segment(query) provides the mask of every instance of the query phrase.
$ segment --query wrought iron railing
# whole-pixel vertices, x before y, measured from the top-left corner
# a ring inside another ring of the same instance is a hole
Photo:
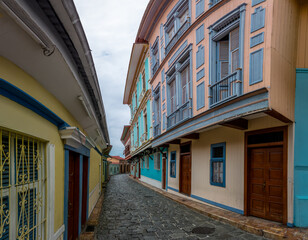
[[[192,108],[191,103],[193,102],[190,100],[184,104],[179,108],[168,116],[167,119],[167,129],[168,129],[189,118],[191,118],[192,114]]]
[[[159,134],[160,136],[161,130],[161,124],[159,123],[155,125],[154,128],[154,137],[158,136]]]
[[[240,69],[229,75],[217,82],[209,86],[210,94],[210,105],[213,105],[226,100],[232,97],[237,96],[241,94],[241,89],[242,85],[241,78],[241,69]]]
[[[186,21],[180,28],[176,33],[172,39],[170,40],[165,49],[165,55],[167,55],[170,51],[172,48],[184,33],[189,28],[190,24],[190,19],[189,17]]]

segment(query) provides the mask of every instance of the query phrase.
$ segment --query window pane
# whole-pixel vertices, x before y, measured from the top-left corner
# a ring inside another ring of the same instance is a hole
[[[238,48],[239,48],[239,28],[234,29],[233,32],[232,30],[230,34],[231,38],[231,51],[233,51]]]
[[[215,158],[223,158],[223,148],[225,147],[221,146],[218,146],[220,147],[213,147],[212,150],[212,157]]]
[[[232,73],[236,71],[237,68],[239,68],[239,50],[235,50],[237,51],[232,52]]]
[[[212,173],[212,179],[213,177],[212,181],[215,183],[223,183],[223,162],[213,162],[212,165],[213,172]]]

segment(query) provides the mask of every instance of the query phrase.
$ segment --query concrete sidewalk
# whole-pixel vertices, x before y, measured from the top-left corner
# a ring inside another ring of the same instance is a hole
[[[161,194],[166,197],[184,205],[201,213],[209,217],[222,222],[227,223],[233,226],[248,232],[271,239],[280,239],[303,240],[308,240],[308,228],[290,228],[282,224],[258,218],[252,217],[248,217],[229,211],[212,206],[204,203],[200,203],[194,200],[167,192],[165,190],[159,189],[136,179],[133,179],[137,182]]]

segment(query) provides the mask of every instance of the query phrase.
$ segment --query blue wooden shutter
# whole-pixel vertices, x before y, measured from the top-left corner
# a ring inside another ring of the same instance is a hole
[[[254,13],[252,13],[251,18],[251,33],[252,33],[264,27],[265,25],[265,8],[259,7],[257,8],[256,8]]]
[[[166,70],[162,69],[161,74],[161,82],[164,83],[165,79],[165,71]]]
[[[196,75],[198,75],[196,77],[196,81],[198,81],[204,77],[205,75],[205,69],[203,68],[199,71],[198,71]]]
[[[202,24],[196,31],[196,44],[200,43],[204,38],[204,24]]]
[[[152,117],[151,108],[151,103],[149,99],[147,102],[147,132],[148,138],[149,140],[151,136],[150,133],[150,128],[152,127],[152,123],[151,118],[152,120],[151,115]]]
[[[196,67],[197,69],[202,65],[204,64],[204,48],[201,44],[198,48],[198,50],[196,54]]]
[[[263,80],[263,48],[262,48],[250,54],[250,85],[260,82]]]
[[[205,106],[205,86],[203,81],[202,83],[200,83],[197,87],[197,110],[198,110],[203,107]]]
[[[165,130],[166,126],[166,115],[164,112],[163,117],[163,124],[162,122],[163,126],[163,130]]]
[[[196,18],[197,18],[204,12],[205,6],[204,0],[200,0],[196,5]]]
[[[261,33],[256,35],[252,37],[251,36],[250,43],[250,48],[252,48],[264,42],[264,32]]]
[[[162,101],[166,100],[165,99],[165,85],[163,85],[162,88]]]
[[[262,2],[266,1],[264,0],[252,0],[252,7],[261,3]]]
[[[145,63],[145,74],[146,86],[146,90],[150,89],[149,88],[149,86],[148,82],[150,78],[149,73],[149,62],[148,58],[146,58]]]

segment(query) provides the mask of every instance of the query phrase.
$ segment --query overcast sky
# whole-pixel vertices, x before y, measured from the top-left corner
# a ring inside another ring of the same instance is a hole
[[[128,105],[123,105],[123,96],[127,72],[132,45],[135,39],[140,22],[149,0],[74,0],[76,6],[92,52],[97,73],[100,85],[106,113],[109,134],[113,147],[110,155],[116,155],[123,156],[124,147],[120,140],[121,135],[124,125],[129,125],[130,115]]]

